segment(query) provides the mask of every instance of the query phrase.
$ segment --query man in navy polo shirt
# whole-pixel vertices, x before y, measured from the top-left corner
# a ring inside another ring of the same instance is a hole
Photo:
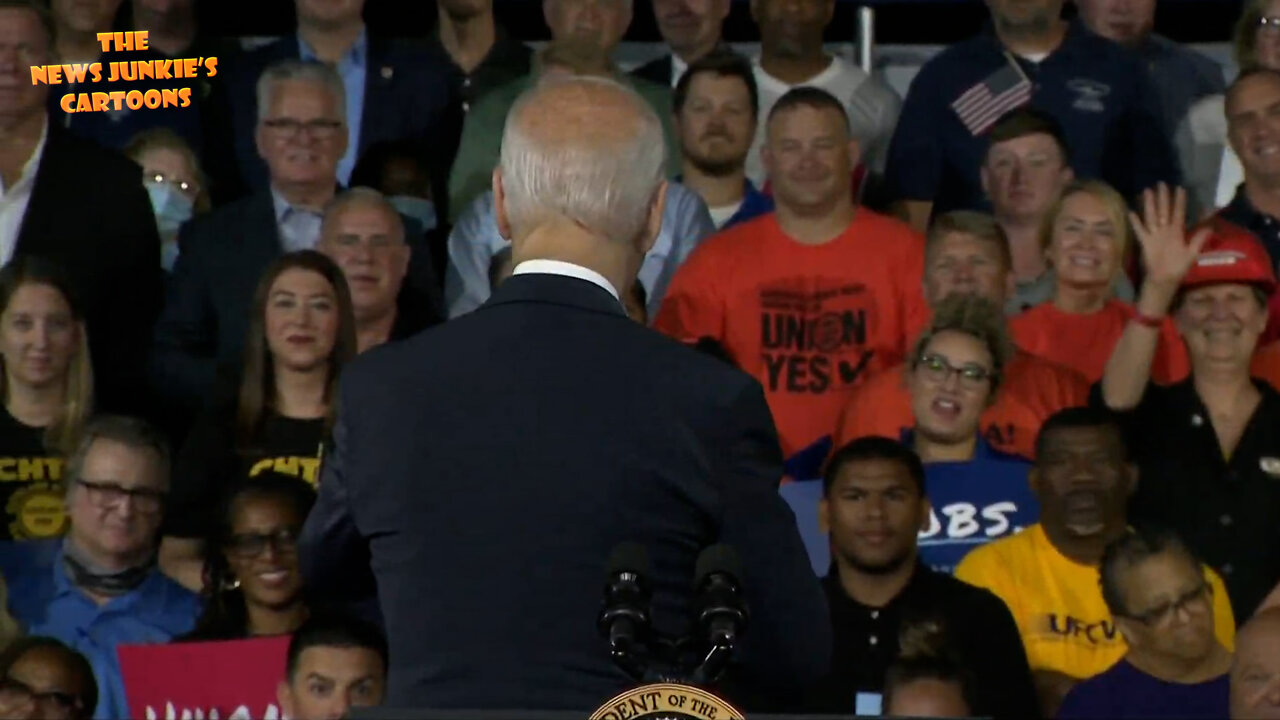
[[[1078,22],[1067,23],[1059,18],[1065,0],[985,0],[992,13],[992,24],[978,36],[950,47],[924,65],[911,86],[890,149],[886,181],[890,196],[901,203],[914,226],[924,229],[932,213],[958,209],[986,209],[978,172],[987,146],[985,134],[1002,114],[1030,103],[1054,116],[1062,125],[1073,154],[1070,164],[1081,178],[1101,177],[1130,198],[1159,182],[1178,182],[1180,174],[1174,149],[1164,129],[1160,103],[1138,54],[1091,33]]]

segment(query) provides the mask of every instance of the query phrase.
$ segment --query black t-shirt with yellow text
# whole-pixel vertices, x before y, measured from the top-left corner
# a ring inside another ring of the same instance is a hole
[[[12,416],[6,409],[0,406],[0,497],[3,501],[4,521],[0,531],[0,541],[15,540],[37,540],[58,537],[66,531],[67,523],[63,500],[64,494],[63,476],[64,460],[59,454],[46,451],[44,444],[44,429],[25,425]]]
[[[166,514],[164,535],[185,538],[204,538],[211,531],[219,503],[237,484],[264,472],[270,471],[300,478],[314,486],[318,483],[320,462],[324,449],[325,431],[323,419],[293,419],[268,411],[262,422],[260,431],[249,447],[237,447],[233,414],[228,412],[209,412],[195,424],[175,463],[172,489]]]

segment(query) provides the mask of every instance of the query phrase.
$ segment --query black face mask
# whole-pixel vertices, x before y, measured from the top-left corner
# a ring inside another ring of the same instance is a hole
[[[153,551],[141,565],[116,572],[105,572],[94,567],[69,541],[64,542],[63,553],[63,561],[64,567],[73,584],[81,589],[100,596],[113,597],[124,595],[138,588],[152,572],[156,564],[156,556]]]

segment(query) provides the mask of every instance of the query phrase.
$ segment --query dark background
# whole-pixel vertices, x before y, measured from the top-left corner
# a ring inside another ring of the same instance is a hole
[[[828,28],[829,41],[847,41],[854,37],[857,7],[868,4],[876,9],[876,38],[880,44],[946,44],[969,36],[981,28],[988,15],[981,0],[864,0],[860,2],[837,1],[836,17]],[[293,25],[293,0],[200,0],[203,27],[214,36],[272,36],[287,33]],[[1159,0],[1156,30],[1180,42],[1221,42],[1229,39],[1244,0]],[[401,37],[422,37],[435,25],[435,0],[367,0],[365,18],[375,33]],[[541,0],[495,0],[495,15],[515,38],[534,41],[547,39],[547,30],[542,20]],[[747,0],[735,0],[725,30],[728,41],[750,43],[759,39],[750,17]],[[649,0],[635,0],[635,18],[626,40],[642,42],[659,40]]]

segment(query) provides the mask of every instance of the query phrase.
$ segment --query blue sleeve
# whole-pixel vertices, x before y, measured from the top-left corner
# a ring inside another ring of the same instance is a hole
[[[445,279],[445,298],[449,318],[455,318],[476,309],[488,299],[490,292],[490,265],[493,257],[506,243],[499,233],[494,212],[492,192],[487,192],[467,206],[452,229],[448,239],[448,266]]]
[[[944,153],[941,135],[944,113],[940,91],[932,79],[932,67],[936,58],[924,66],[912,82],[898,118],[886,161],[885,182],[889,199],[894,201],[905,200],[932,201],[938,191],[943,173]]]
[[[661,271],[648,290],[647,311],[650,318],[656,318],[665,293],[677,270],[701,242],[717,231],[705,202],[697,194],[674,182],[669,182],[666,198],[667,202],[664,212],[662,234],[670,235],[670,249],[663,261]]]

